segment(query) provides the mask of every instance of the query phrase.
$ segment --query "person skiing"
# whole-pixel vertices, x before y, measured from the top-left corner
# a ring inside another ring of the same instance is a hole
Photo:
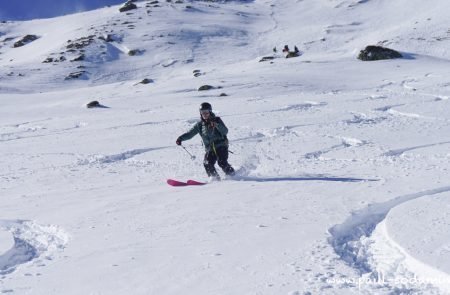
[[[181,145],[183,141],[189,140],[197,134],[200,134],[205,148],[204,165],[207,174],[211,180],[220,180],[220,177],[215,168],[216,160],[226,175],[232,176],[236,173],[234,169],[228,162],[228,158],[229,154],[228,149],[228,141],[227,137],[228,129],[220,117],[216,117],[212,110],[211,103],[205,102],[200,105],[200,121],[195,124],[190,130],[177,138],[176,143],[177,145]]]

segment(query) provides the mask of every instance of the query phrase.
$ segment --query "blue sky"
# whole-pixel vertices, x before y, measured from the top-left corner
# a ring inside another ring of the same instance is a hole
[[[38,18],[47,18],[82,11],[89,10],[106,6],[124,3],[127,0],[13,0],[0,0],[0,20],[26,20]]]

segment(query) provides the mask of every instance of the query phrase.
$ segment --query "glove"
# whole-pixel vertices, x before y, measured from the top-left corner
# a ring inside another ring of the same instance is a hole
[[[210,119],[212,120],[208,120],[210,121],[208,122],[212,129],[213,128],[217,127],[217,120],[215,119]]]
[[[179,137],[176,141],[177,146],[178,145],[181,145],[182,142],[180,138]]]

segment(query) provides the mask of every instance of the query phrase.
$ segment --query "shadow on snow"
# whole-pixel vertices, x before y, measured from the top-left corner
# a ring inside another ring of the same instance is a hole
[[[296,177],[257,177],[239,176],[234,178],[235,180],[242,181],[268,182],[294,181],[321,181],[342,182],[361,182],[376,181],[380,181],[377,179],[365,179],[361,178],[341,177],[336,177],[320,175],[310,175],[312,176]]]

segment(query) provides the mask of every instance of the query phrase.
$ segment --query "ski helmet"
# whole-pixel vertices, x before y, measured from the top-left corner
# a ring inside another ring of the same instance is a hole
[[[199,109],[200,111],[204,111],[209,110],[207,111],[212,111],[212,107],[210,103],[206,102],[205,102],[201,104]]]

